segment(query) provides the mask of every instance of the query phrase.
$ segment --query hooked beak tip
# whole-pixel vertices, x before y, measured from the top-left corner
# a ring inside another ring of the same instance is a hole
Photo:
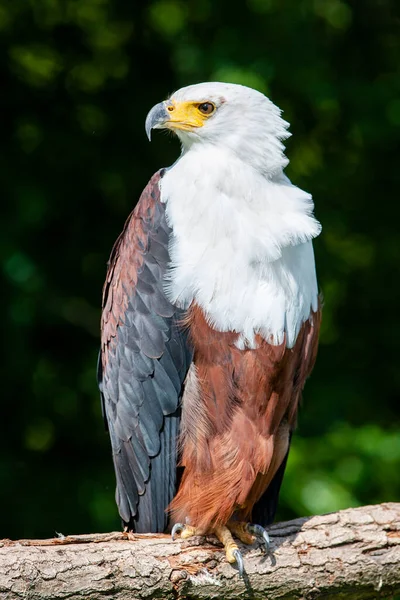
[[[145,125],[145,130],[149,141],[151,141],[151,133],[152,129],[157,128],[162,128],[165,122],[169,120],[169,115],[166,109],[164,101],[153,107],[149,112],[146,118]]]

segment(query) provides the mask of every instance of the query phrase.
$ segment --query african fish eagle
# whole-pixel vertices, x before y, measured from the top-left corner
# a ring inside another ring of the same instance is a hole
[[[317,350],[320,313],[312,240],[322,229],[313,215],[312,196],[293,185],[283,171],[288,162],[282,141],[290,135],[280,110],[262,93],[237,84],[202,83],[181,89],[149,111],[145,126],[149,139],[152,129],[169,129],[179,137],[183,149],[180,157],[171,167],[158,171],[149,181],[112,250],[103,295],[101,355],[99,377],[104,413],[110,435],[117,483],[116,502],[127,531],[162,532],[170,528],[184,538],[212,531],[224,543],[227,559],[243,572],[243,561],[232,534],[247,544],[259,536],[269,539],[264,527],[273,521],[303,386],[314,365]]]

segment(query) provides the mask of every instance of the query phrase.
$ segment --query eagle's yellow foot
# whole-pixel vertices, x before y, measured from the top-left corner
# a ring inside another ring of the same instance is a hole
[[[215,527],[214,532],[216,536],[223,545],[225,550],[226,558],[229,563],[237,563],[240,578],[243,577],[244,569],[243,559],[240,551],[236,543],[233,538],[230,530],[225,526],[218,526],[220,527]]]
[[[207,533],[214,533],[219,540],[223,545],[225,550],[226,558],[229,563],[237,563],[240,578],[243,577],[244,567],[242,556],[238,547],[232,536],[232,535],[227,526],[221,526],[219,527],[215,527],[213,531]],[[180,534],[181,539],[187,539],[196,535],[205,535],[206,532],[197,529],[189,525],[180,523],[176,523],[173,527],[171,533],[172,540],[175,540],[176,535]],[[249,544],[253,542],[253,538],[248,533],[250,540]]]
[[[270,545],[270,541],[269,536],[266,530],[261,526],[257,524],[253,524],[239,521],[229,521],[228,526],[230,531],[239,539],[244,543],[249,545],[253,543],[257,539],[263,543],[267,554],[269,551]]]

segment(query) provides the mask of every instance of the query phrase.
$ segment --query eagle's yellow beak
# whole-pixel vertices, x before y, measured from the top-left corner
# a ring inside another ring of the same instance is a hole
[[[191,131],[196,128],[203,126],[209,115],[202,113],[200,107],[204,104],[193,102],[177,102],[173,100],[169,100],[155,105],[150,111],[147,116],[145,126],[147,137],[151,140],[151,129],[179,129],[185,131]]]

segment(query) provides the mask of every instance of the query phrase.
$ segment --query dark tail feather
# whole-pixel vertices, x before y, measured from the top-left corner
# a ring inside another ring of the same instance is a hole
[[[263,496],[260,499],[253,507],[252,516],[252,521],[265,527],[272,523],[274,520],[278,504],[279,494],[286,466],[290,448],[289,446],[288,452]]]

